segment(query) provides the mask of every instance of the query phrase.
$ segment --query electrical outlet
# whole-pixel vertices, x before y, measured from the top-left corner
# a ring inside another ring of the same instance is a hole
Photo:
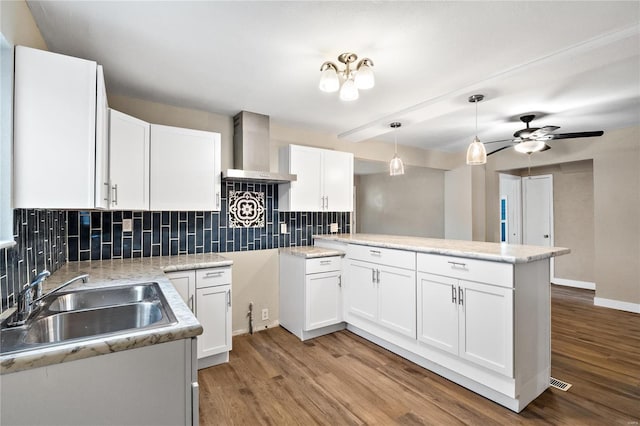
[[[122,224],[122,231],[125,232],[132,232],[132,219],[123,219]]]
[[[338,223],[331,223],[330,226],[330,233],[337,233],[338,231]]]
[[[262,320],[268,320],[269,318],[269,312],[268,308],[264,308],[263,310],[262,308]]]
[[[287,232],[287,225],[286,223],[282,223],[281,225],[280,223],[280,233],[282,234],[286,234]]]

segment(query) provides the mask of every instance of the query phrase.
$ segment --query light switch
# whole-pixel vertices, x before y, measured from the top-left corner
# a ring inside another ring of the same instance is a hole
[[[330,233],[338,233],[338,223],[331,223],[330,226]]]
[[[123,232],[132,232],[132,219],[123,219],[122,224],[122,228]]]
[[[280,233],[282,234],[286,234],[287,232],[287,225],[286,223],[282,223],[281,225],[280,223]]]

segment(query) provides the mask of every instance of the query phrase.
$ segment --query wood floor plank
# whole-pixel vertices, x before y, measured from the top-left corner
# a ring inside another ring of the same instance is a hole
[[[606,424],[637,425],[640,420],[640,315],[593,306],[593,291],[552,286],[552,375],[573,385],[568,392],[550,388],[520,413],[515,413],[347,331],[343,331],[302,342],[282,328],[269,329],[255,334],[234,337],[230,363],[200,370],[200,424],[205,425],[441,425],[445,424],[502,425],[552,424],[557,425],[601,425]]]

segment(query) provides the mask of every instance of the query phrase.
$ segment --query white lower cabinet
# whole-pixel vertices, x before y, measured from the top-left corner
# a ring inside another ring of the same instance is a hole
[[[280,255],[280,279],[279,290],[280,312],[280,325],[302,340],[306,340],[344,328],[342,312],[342,287],[341,256],[332,256],[317,258],[307,258],[282,251]]]
[[[347,264],[348,278],[346,282],[347,288],[347,313],[367,320],[409,337],[416,338],[416,275],[414,270],[400,268],[357,260],[349,259]]]
[[[513,289],[462,280],[420,272],[418,276],[418,340],[510,377],[513,377]]]
[[[232,347],[231,267],[219,267],[205,269],[171,272],[166,274],[185,302],[195,314],[203,329],[203,334],[197,337],[197,346],[198,368],[204,368],[224,362],[228,362],[229,352]]]

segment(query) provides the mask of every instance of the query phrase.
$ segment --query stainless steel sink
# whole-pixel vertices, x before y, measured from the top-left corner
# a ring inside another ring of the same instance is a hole
[[[62,312],[89,309],[147,301],[157,299],[159,291],[156,284],[148,284],[133,285],[125,287],[105,288],[64,293],[59,294],[49,301],[45,301],[44,307],[51,312]]]
[[[0,353],[4,354],[61,344],[74,341],[79,341],[133,331],[151,329],[168,325],[175,322],[175,317],[157,283],[141,284],[86,290],[58,294],[48,300],[44,300],[42,305],[34,316],[23,326],[0,329]]]

